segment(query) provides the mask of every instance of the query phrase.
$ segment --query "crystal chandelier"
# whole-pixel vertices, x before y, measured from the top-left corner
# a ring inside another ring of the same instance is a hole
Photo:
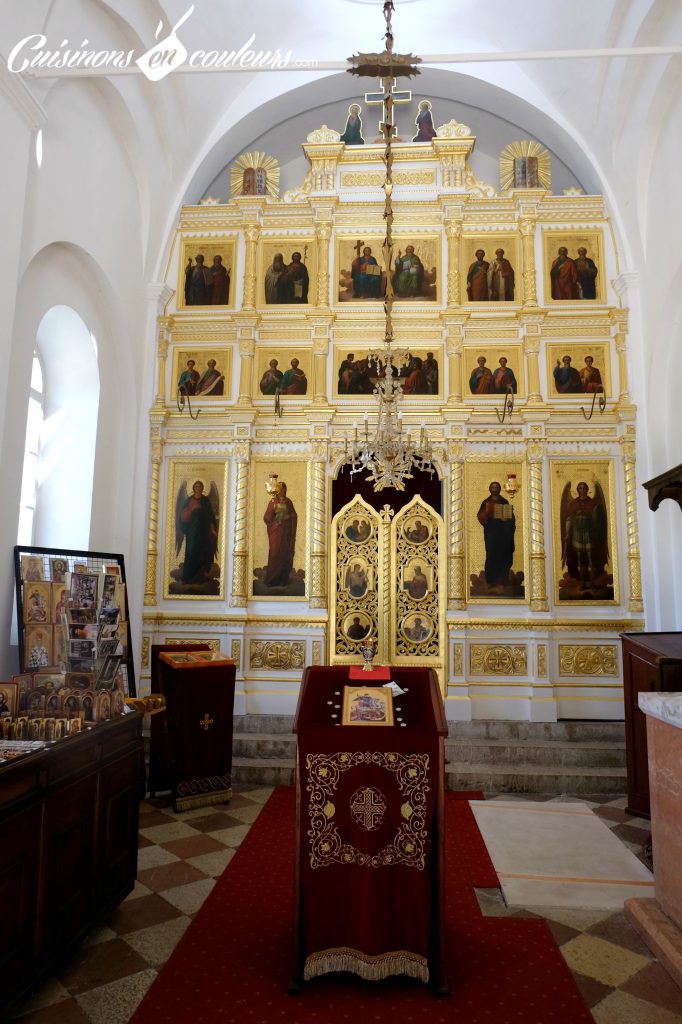
[[[376,492],[388,487],[405,490],[405,481],[412,478],[414,469],[434,471],[431,448],[424,423],[416,440],[402,433],[402,413],[398,410],[403,388],[398,380],[399,368],[407,364],[411,357],[409,350],[393,348],[392,310],[394,298],[391,269],[393,265],[392,144],[395,127],[393,123],[394,83],[398,77],[409,77],[420,73],[415,66],[421,59],[410,55],[394,54],[391,21],[393,6],[392,0],[386,0],[383,9],[386,26],[384,53],[361,54],[349,58],[350,72],[360,76],[380,78],[383,97],[383,119],[380,126],[385,146],[383,158],[385,177],[383,187],[385,194],[384,217],[386,224],[386,233],[382,249],[386,275],[386,290],[384,302],[385,330],[383,347],[369,352],[368,359],[374,366],[377,379],[374,392],[378,397],[378,417],[376,431],[370,436],[368,413],[364,414],[364,436],[358,434],[357,424],[354,425],[354,434],[351,444],[346,438],[344,465],[349,465],[351,475],[366,469]]]

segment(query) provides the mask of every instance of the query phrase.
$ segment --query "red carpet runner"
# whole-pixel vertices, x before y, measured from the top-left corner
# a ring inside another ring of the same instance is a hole
[[[131,1020],[135,1024],[373,1024],[594,1024],[544,920],[482,917],[472,887],[497,887],[497,880],[466,798],[480,798],[480,794],[446,794],[447,955],[450,998],[439,1000],[427,985],[398,977],[379,983],[364,982],[352,975],[327,976],[306,985],[301,996],[288,996],[286,990],[291,967],[293,919],[294,790],[277,789]]]

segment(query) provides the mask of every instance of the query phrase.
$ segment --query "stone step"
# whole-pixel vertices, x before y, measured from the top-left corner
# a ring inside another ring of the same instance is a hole
[[[295,758],[255,758],[233,757],[232,766],[232,773],[233,781],[244,784],[254,784],[276,786],[292,786],[295,781]]]
[[[554,768],[569,767],[586,767],[623,768],[626,762],[625,744],[621,742],[604,741],[588,742],[571,742],[544,740],[520,740],[516,741],[487,739],[447,739],[445,745],[445,762],[452,762],[518,766],[524,764]]]
[[[536,793],[586,796],[593,795],[622,794],[627,791],[627,773],[625,768],[577,768],[565,767],[553,770],[539,769],[535,765],[522,764],[516,765],[511,773],[507,767],[457,762],[445,765],[446,789],[459,790],[482,790],[486,795],[510,793]]]
[[[545,740],[574,742],[583,740],[587,742],[610,741],[624,741],[624,721],[600,721],[566,720],[550,723],[543,723],[500,720],[478,720],[470,722],[449,722],[449,739]],[[293,735],[294,716],[272,715],[244,715],[234,717],[234,733]]]
[[[522,764],[553,767],[568,766],[623,767],[625,763],[625,744],[620,742],[601,741],[576,743],[536,740],[517,741],[486,739],[447,739],[445,746],[446,761],[453,762],[516,766]],[[296,749],[296,737],[277,733],[235,733],[233,739],[233,756],[265,760],[269,759],[294,758]]]

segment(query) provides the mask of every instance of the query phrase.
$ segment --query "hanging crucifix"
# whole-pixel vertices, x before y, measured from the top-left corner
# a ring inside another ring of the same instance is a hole
[[[389,106],[387,106],[387,101],[390,97],[394,104],[408,103],[411,102],[412,96],[411,90],[399,90],[397,87],[397,81],[394,77],[391,82],[390,93],[385,92],[383,88],[378,92],[369,92],[365,94],[365,103],[369,106],[381,103],[383,107],[382,115],[383,119],[379,126],[380,131],[383,133],[385,124],[390,124],[390,133],[393,138],[397,133],[397,129],[395,125],[389,122]],[[380,80],[382,87],[384,81]],[[383,137],[381,141],[385,141]]]

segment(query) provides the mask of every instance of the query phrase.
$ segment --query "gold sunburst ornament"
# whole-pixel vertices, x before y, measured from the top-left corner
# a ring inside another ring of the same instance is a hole
[[[232,198],[243,195],[268,195],[275,199],[279,196],[280,167],[277,159],[264,153],[255,151],[241,154],[230,167],[230,190]]]
[[[531,187],[549,189],[551,185],[551,166],[550,155],[547,149],[538,142],[531,140],[519,140],[511,143],[501,151],[499,159],[500,189],[504,191],[514,188]]]

